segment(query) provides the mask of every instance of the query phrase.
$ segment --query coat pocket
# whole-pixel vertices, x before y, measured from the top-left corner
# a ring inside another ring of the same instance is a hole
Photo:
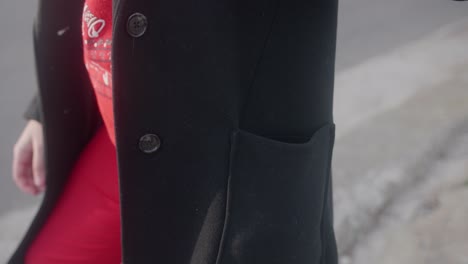
[[[330,123],[323,126],[304,142],[281,141],[264,137],[239,129],[232,132],[226,216],[222,239],[217,264],[258,264],[262,263],[275,264],[312,264],[319,263],[321,255],[321,234],[322,214],[326,187],[329,176],[329,170],[334,139],[335,124]]]

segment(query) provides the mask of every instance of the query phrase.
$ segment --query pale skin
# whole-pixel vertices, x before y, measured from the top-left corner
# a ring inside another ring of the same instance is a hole
[[[13,180],[20,190],[28,194],[37,195],[43,192],[45,188],[45,179],[46,171],[44,157],[44,145],[42,124],[34,120],[29,120],[13,148],[13,162],[12,166],[13,170]]]

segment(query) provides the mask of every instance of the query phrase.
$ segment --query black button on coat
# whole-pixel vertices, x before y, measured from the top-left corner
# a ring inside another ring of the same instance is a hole
[[[112,58],[114,107],[121,203],[123,264],[160,263],[191,264],[336,264],[337,256],[332,220],[331,183],[330,169],[335,130],[332,115],[332,107],[337,11],[337,0],[215,0],[185,1],[113,0],[113,37]],[[39,210],[27,232],[8,263],[23,264],[24,253],[50,213],[62,190],[74,161],[102,122],[83,60],[81,33],[81,20],[83,1],[40,0],[34,27],[34,45],[39,91],[26,112],[25,117],[42,121],[44,129],[47,173],[47,189]]]

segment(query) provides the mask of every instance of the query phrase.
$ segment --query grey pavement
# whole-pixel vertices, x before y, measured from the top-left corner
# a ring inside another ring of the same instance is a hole
[[[445,25],[467,16],[467,3],[453,1],[451,0],[393,0],[389,1],[383,0],[340,0],[339,16],[337,62],[337,68],[338,72],[344,69],[349,68],[366,60],[371,57],[378,56],[392,50],[430,34]]]
[[[335,99],[335,115],[337,127],[337,139],[335,147],[334,168],[336,230],[341,254],[345,262],[366,258],[365,252],[374,234],[381,229],[382,213],[394,207],[395,197],[410,193],[411,187],[425,180],[433,169],[432,165],[446,149],[454,144],[450,139],[462,137],[460,126],[465,123],[468,115],[468,79],[464,73],[468,71],[468,53],[465,49],[468,42],[468,3],[445,0],[342,0],[340,4],[337,56],[337,69]],[[41,197],[30,197],[17,191],[11,181],[11,148],[25,123],[21,115],[35,88],[35,81],[31,40],[32,34],[31,25],[35,8],[34,3],[19,1],[2,1],[0,6],[0,128],[0,262],[7,256],[29,223]]]
[[[464,19],[461,23],[450,25],[436,35],[399,51],[372,61],[372,65],[383,65],[377,68],[385,71],[383,75],[373,72],[374,68],[363,65],[359,72],[353,72],[352,78],[340,74],[337,79],[337,100],[344,102],[337,106],[337,124],[343,124],[336,140],[334,160],[335,208],[336,213],[335,224],[342,254],[351,254],[355,246],[371,231],[375,228],[375,222],[393,199],[403,193],[411,192],[414,186],[424,181],[435,163],[446,149],[451,147],[452,141],[464,133],[457,128],[468,120],[468,54],[465,50],[465,44],[468,39],[468,20]],[[379,85],[393,91],[387,94],[379,89],[371,79],[377,75],[388,83]],[[369,95],[374,90],[378,90],[375,96],[363,96],[356,92],[352,94],[339,90],[357,86],[364,94]],[[414,51],[424,45],[427,53],[424,57]],[[395,63],[394,57],[404,58],[405,64]],[[362,113],[366,118],[359,119],[352,113]],[[345,99],[355,103],[345,106]],[[444,63],[444,58],[451,58],[448,65]],[[385,78],[381,75],[398,76],[395,78]],[[346,82],[342,82],[339,78],[345,78]]]
[[[468,263],[468,240],[466,235],[468,231],[468,205],[467,201],[468,197],[468,118],[456,126],[445,140],[445,148],[441,148],[431,162],[413,183],[408,185],[411,191],[402,192],[391,201],[375,220],[373,229],[363,240],[358,243],[351,256],[343,257],[342,264],[352,263],[367,264],[379,263],[386,264],[437,264],[441,263],[458,264]]]
[[[35,78],[32,57],[33,55],[31,41],[32,37],[32,28],[30,25],[32,20],[34,4],[26,1],[0,1],[0,8],[0,123],[0,216],[14,208],[27,206],[34,202],[33,198],[20,194],[11,182],[11,174],[12,147],[25,122],[21,117],[22,112],[27,102],[32,96],[35,85]]]

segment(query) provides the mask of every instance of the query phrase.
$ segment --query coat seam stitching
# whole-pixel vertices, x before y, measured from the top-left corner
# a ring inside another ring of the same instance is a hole
[[[329,193],[330,183],[331,160],[332,158],[332,151],[334,139],[334,125],[330,128],[328,140],[327,166],[326,173],[326,180],[324,196],[324,201],[322,209],[322,218],[320,226],[321,234],[320,236],[321,240],[321,251],[320,264],[324,264],[325,259],[326,247],[326,243],[327,241],[325,233],[327,231],[323,230],[324,226],[324,222],[325,206],[327,203]]]
[[[241,110],[240,121],[242,122],[245,114],[246,108],[248,105],[252,96],[254,88],[254,84],[257,76],[260,65],[263,60],[266,48],[268,43],[271,38],[271,37],[273,30],[273,26],[275,22],[277,19],[279,7],[280,0],[276,0],[276,5],[274,11],[273,17],[271,22],[261,50],[261,53],[255,65],[254,69],[254,73],[249,85],[249,90],[248,88],[246,99],[242,106]]]
[[[235,154],[236,153],[237,137],[238,132],[239,131],[235,130],[231,132],[230,141],[230,146],[228,166],[228,173],[226,187],[226,194],[224,220],[223,227],[220,240],[218,246],[218,250],[216,259],[214,264],[218,264],[221,262],[222,254],[224,250],[225,242],[227,234],[227,229],[230,222],[230,218],[231,196],[231,183],[233,171],[233,166]]]

